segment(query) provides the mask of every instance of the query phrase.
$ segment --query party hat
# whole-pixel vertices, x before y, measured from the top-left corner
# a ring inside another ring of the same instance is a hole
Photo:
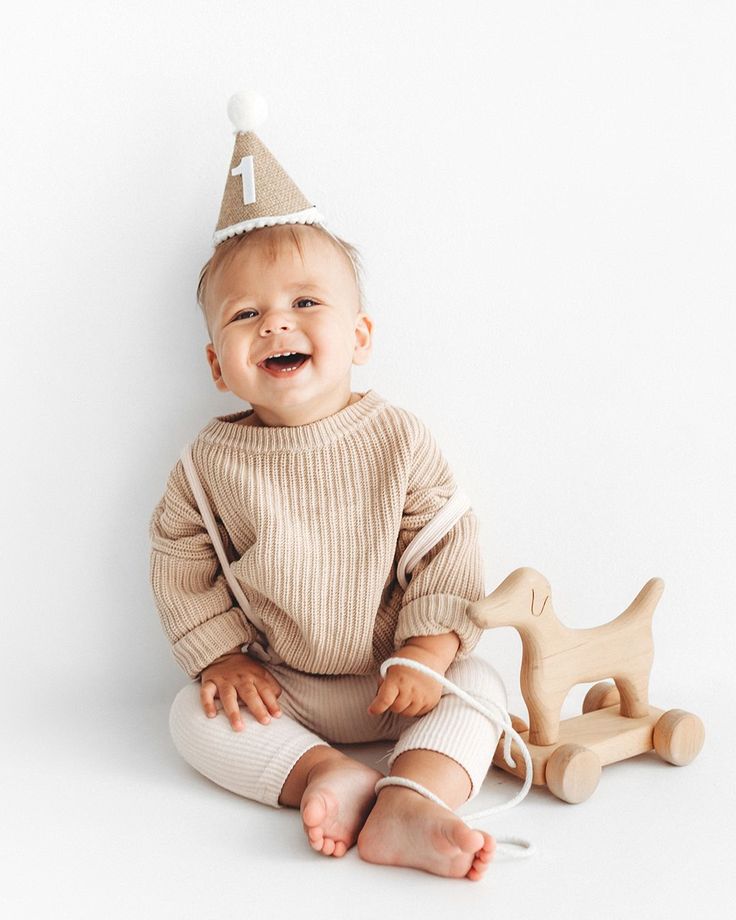
[[[253,89],[238,92],[230,98],[227,109],[228,115],[234,126],[235,142],[218,221],[213,240],[215,246],[227,238],[262,227],[292,223],[324,223],[322,215],[308,200],[254,131],[266,119],[268,111],[265,99]]]

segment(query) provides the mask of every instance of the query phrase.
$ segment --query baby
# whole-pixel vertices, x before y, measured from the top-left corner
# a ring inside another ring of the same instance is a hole
[[[470,509],[416,565],[405,591],[397,581],[397,563],[407,545],[456,491],[453,477],[429,430],[417,417],[370,390],[362,393],[351,390],[351,367],[369,361],[374,323],[364,310],[355,249],[318,223],[293,222],[254,227],[220,242],[201,274],[198,293],[210,338],[205,351],[215,386],[251,404],[251,409],[213,418],[191,443],[192,460],[214,512],[231,568],[261,626],[257,628],[234,602],[180,459],[151,518],[151,583],[158,612],[178,663],[192,680],[176,696],[170,714],[171,733],[178,752],[202,774],[235,793],[272,806],[299,808],[306,840],[315,851],[340,858],[356,843],[360,857],[370,862],[418,868],[442,876],[481,880],[495,851],[495,840],[416,790],[397,784],[374,788],[383,775],[330,745],[396,740],[388,757],[389,775],[419,782],[454,809],[478,794],[499,738],[496,726],[426,674],[409,667],[391,666],[382,680],[380,663],[396,656],[421,662],[480,700],[506,707],[506,693],[497,671],[472,652],[483,633],[465,615],[467,603],[485,596],[477,520]]]

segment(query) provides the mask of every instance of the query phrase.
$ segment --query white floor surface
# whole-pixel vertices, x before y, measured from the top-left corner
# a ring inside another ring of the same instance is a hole
[[[315,854],[305,842],[298,812],[249,802],[215,785],[182,762],[167,734],[168,700],[159,699],[139,708],[119,701],[72,704],[65,694],[46,694],[43,703],[4,717],[16,742],[8,748],[2,765],[3,819],[0,901],[3,918],[157,918],[354,918],[409,917],[434,918],[675,918],[702,915],[725,917],[734,892],[732,862],[734,809],[732,724],[714,705],[715,688],[703,688],[699,698],[652,702],[662,708],[685,708],[698,713],[707,725],[706,743],[698,759],[685,768],[672,767],[652,753],[605,768],[597,791],[587,802],[573,806],[558,801],[545,789],[534,788],[517,808],[479,824],[493,834],[530,837],[540,849],[534,858],[513,862],[496,859],[481,882],[440,878],[417,870],[367,864],[353,847],[342,859]],[[458,811],[478,811],[515,794],[519,782],[493,767],[478,798]],[[391,743],[338,747],[375,766]],[[564,714],[573,716],[579,693]]]

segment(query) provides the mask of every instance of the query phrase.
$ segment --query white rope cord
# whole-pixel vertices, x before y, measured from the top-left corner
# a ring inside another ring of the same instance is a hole
[[[442,675],[416,660],[399,657],[393,657],[384,661],[380,667],[381,676],[385,678],[388,668],[397,665],[408,667],[427,674],[481,713],[498,726],[505,735],[503,753],[505,762],[512,767],[517,766],[511,755],[512,740],[517,742],[525,763],[525,774],[524,783],[519,793],[508,801],[484,810],[460,816],[464,821],[477,819],[508,810],[518,804],[527,794],[532,784],[533,768],[530,754],[524,742],[513,727],[508,713],[501,707],[491,702],[497,712],[492,711]],[[495,837],[499,850],[502,854],[512,858],[525,858],[533,855],[537,848],[530,842],[524,839],[515,837]],[[400,785],[412,789],[452,812],[448,805],[424,786],[407,778],[395,776],[387,776],[378,781],[374,787],[376,792],[387,785]]]

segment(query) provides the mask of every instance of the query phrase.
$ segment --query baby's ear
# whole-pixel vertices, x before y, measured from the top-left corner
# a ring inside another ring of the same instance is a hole
[[[205,347],[206,356],[216,388],[224,392],[228,391],[228,388],[224,381],[219,363],[213,343],[209,342]]]
[[[359,365],[367,363],[369,359],[372,346],[373,321],[367,313],[361,312],[358,316],[355,329],[356,344],[353,356],[353,364]]]

